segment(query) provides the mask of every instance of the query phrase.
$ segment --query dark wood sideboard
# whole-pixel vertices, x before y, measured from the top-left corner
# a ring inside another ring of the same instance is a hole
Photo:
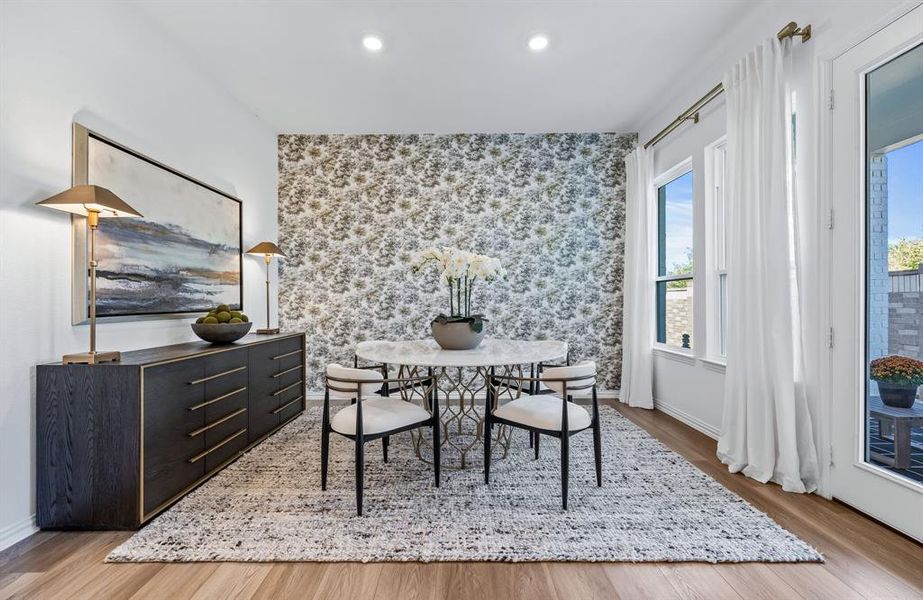
[[[37,366],[37,525],[42,528],[136,529],[301,413],[305,406],[305,337],[303,333],[248,336],[234,344],[217,346],[200,341],[122,353],[122,361],[97,365],[49,364]]]

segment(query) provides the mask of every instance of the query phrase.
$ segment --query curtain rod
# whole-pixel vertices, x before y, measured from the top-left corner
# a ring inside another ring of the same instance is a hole
[[[699,112],[704,106],[723,93],[723,85],[719,83],[658,133],[643,146],[646,149],[662,140],[686,121],[690,120],[694,123],[699,123]],[[809,24],[801,28],[793,21],[784,26],[777,34],[779,41],[800,35],[802,43],[811,39],[811,25]]]

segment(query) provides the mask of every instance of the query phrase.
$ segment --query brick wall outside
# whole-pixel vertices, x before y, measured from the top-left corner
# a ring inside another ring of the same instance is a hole
[[[888,268],[888,200],[887,177],[887,157],[883,154],[873,154],[871,158],[869,187],[869,213],[868,318],[868,340],[870,359],[874,359],[888,354],[892,332],[889,327],[889,319],[891,311],[889,294],[891,286]]]
[[[672,289],[668,288],[666,302],[666,345],[682,347],[682,337],[684,333],[690,335],[690,347],[692,347],[693,323],[693,296],[691,288],[683,289]]]
[[[889,320],[887,353],[919,358],[923,358],[921,350],[923,346],[923,294],[920,290],[920,276],[916,275],[916,285],[906,287],[916,288],[912,291],[893,291],[889,293]],[[909,279],[905,274],[892,274],[892,278]]]

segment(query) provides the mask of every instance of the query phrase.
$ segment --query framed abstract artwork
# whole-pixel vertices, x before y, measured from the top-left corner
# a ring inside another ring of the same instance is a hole
[[[187,315],[206,311],[222,303],[242,310],[242,204],[239,199],[145,156],[74,123],[73,185],[92,184],[107,188],[122,198],[142,214],[142,218],[102,220],[96,238],[98,268],[97,293],[97,317],[118,320]],[[82,323],[88,319],[88,252],[84,219],[74,216],[73,233],[73,322]]]

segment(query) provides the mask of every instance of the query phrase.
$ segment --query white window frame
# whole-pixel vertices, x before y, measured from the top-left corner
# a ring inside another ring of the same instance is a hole
[[[726,296],[722,295],[722,277],[726,286],[728,275],[726,259],[727,251],[727,233],[726,162],[727,139],[723,136],[704,148],[704,161],[705,231],[706,235],[705,254],[707,268],[705,274],[706,304],[706,339],[704,359],[718,365],[726,364],[727,315]]]
[[[654,190],[653,199],[655,203],[652,210],[653,222],[652,250],[654,258],[652,262],[653,267],[653,286],[651,300],[654,304],[654,320],[656,324],[657,314],[657,299],[656,295],[657,283],[680,279],[688,279],[692,280],[693,311],[695,311],[696,302],[695,267],[696,261],[695,246],[698,233],[693,218],[693,271],[691,276],[660,276],[658,272],[659,233],[658,224],[658,205],[659,189],[665,185],[689,172],[693,172],[693,183],[696,177],[693,166],[693,160],[690,156],[656,177],[653,182]],[[668,353],[693,358],[698,347],[697,339],[693,338],[692,348],[688,349],[663,343],[657,341],[655,328],[653,339],[653,348]],[[692,203],[694,215],[696,203],[695,184],[694,182]]]

